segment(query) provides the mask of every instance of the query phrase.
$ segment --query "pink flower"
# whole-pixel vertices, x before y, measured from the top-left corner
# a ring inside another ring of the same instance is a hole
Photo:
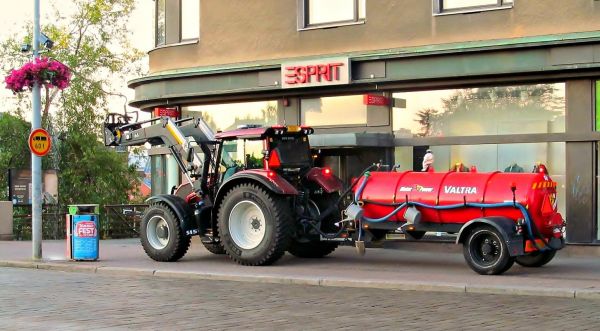
[[[62,90],[68,87],[70,83],[71,75],[70,69],[65,65],[58,61],[43,57],[26,63],[20,69],[13,69],[9,75],[5,77],[6,88],[11,90],[15,93],[23,92],[26,88],[31,89],[36,82],[47,87],[51,88],[55,87]]]

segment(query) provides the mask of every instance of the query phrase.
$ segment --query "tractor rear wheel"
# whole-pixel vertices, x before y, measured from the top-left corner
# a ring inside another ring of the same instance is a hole
[[[289,253],[297,257],[306,258],[321,258],[326,256],[332,253],[338,246],[338,242],[328,241],[317,241],[303,242],[293,241],[288,249]]]
[[[510,256],[506,242],[498,232],[497,230],[490,226],[482,225],[474,228],[468,235],[463,245],[463,254],[468,265],[476,272],[483,275],[496,275],[501,274],[508,270],[514,264],[515,258]]]
[[[212,241],[208,240],[201,240],[201,241],[203,245],[210,253],[218,255],[221,255],[226,253],[224,249],[220,243],[219,242],[213,243]]]
[[[292,221],[289,204],[285,198],[268,191],[256,184],[250,183],[237,185],[228,191],[219,207],[218,220],[220,240],[225,251],[233,260],[240,264],[255,266],[272,264],[283,256],[289,245],[291,237]]]
[[[185,255],[190,245],[190,237],[184,234],[180,226],[180,222],[172,211],[166,204],[158,202],[151,204],[144,214],[140,228],[140,235],[141,243],[147,255],[154,260],[164,262],[173,262],[178,260]]]
[[[301,241],[297,239],[293,239],[288,250],[289,253],[297,257],[304,258],[321,258],[326,256],[335,251],[339,244],[338,242],[332,241],[306,240],[308,241]],[[326,194],[317,197],[313,197],[314,201],[311,199],[309,207],[312,206],[311,216],[317,218],[324,211],[337,203],[340,195],[336,193],[331,194]],[[337,228],[334,223],[338,222],[341,218],[338,210],[333,212],[320,223],[321,230],[325,232],[338,232]]]
[[[539,251],[526,255],[522,256],[518,256],[516,259],[517,264],[526,267],[540,267],[550,262],[554,257],[556,253],[556,250],[550,250],[546,251],[540,252]]]

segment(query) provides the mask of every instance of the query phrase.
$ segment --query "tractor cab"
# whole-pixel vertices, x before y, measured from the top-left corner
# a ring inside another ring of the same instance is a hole
[[[313,128],[301,126],[280,126],[262,127],[251,125],[246,125],[231,131],[216,133],[215,138],[223,142],[221,166],[225,167],[223,178],[224,180],[240,170],[261,169],[275,172],[287,178],[293,175],[303,174],[312,167],[312,160],[308,136],[314,132]]]

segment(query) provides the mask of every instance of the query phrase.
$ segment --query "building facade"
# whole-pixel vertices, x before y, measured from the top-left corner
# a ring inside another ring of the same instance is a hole
[[[178,107],[186,116],[201,116],[216,130],[227,130],[242,124],[307,124],[317,129],[310,143],[320,151],[320,163],[329,165],[344,179],[355,176],[364,165],[381,160],[405,170],[421,170],[421,162],[426,150],[431,149],[435,157],[434,167],[438,171],[475,168],[480,171],[530,172],[539,162],[547,165],[553,179],[559,183],[559,210],[567,217],[567,241],[576,244],[600,244],[598,144],[600,140],[600,83],[600,0],[268,0],[254,1],[232,0],[156,0],[156,47],[149,52],[150,73],[129,83],[136,93],[132,106],[148,111],[161,107]],[[176,168],[175,162],[159,148],[152,151],[153,191],[158,194],[181,180],[169,170]]]

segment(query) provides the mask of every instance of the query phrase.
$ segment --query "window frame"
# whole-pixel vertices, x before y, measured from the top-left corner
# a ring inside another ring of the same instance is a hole
[[[360,18],[360,2],[365,1],[365,5],[367,0],[357,0],[353,0],[353,9],[354,15],[353,19],[347,20],[327,22],[323,23],[311,24],[309,22],[309,17],[308,13],[309,7],[309,0],[297,0],[297,4],[298,22],[297,20],[298,28],[297,26],[298,31],[307,30],[335,27],[353,25],[361,24],[365,24],[366,20],[366,10],[365,8],[364,18]]]
[[[467,6],[459,8],[449,9],[444,9],[443,4],[444,0],[433,0],[433,4],[432,4],[434,16],[440,16],[457,14],[474,13],[486,11],[494,11],[499,10],[512,9],[516,0],[497,0],[497,4],[487,5],[483,5]]]

